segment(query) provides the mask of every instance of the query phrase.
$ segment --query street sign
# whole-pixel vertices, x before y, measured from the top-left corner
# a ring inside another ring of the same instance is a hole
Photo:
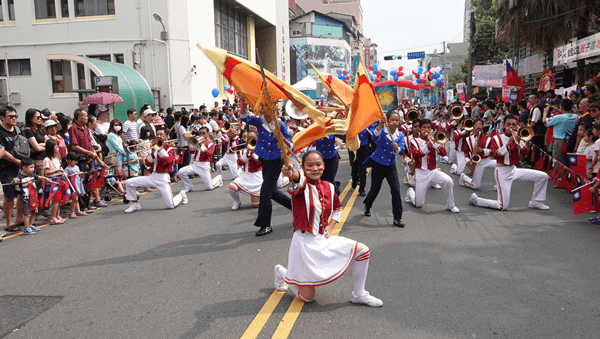
[[[419,52],[411,52],[407,54],[407,59],[421,59],[425,58],[425,52],[423,51]]]

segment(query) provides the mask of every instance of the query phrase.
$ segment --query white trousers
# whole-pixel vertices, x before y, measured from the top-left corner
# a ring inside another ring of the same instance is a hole
[[[126,191],[126,198],[130,201],[137,201],[138,199],[136,188],[139,187],[149,187],[158,189],[167,207],[171,209],[176,207],[182,202],[182,196],[179,194],[173,197],[170,182],[170,177],[168,173],[158,173],[154,172],[147,176],[142,176],[128,179],[125,181]]]
[[[542,202],[546,200],[546,195],[548,180],[549,176],[545,172],[531,169],[516,168],[515,166],[509,166],[507,167],[496,167],[495,172],[495,178],[498,190],[497,192],[498,198],[496,200],[477,198],[477,205],[480,206],[502,210],[506,210],[509,206],[511,188],[514,181],[534,181],[534,187],[531,201],[538,202]]]
[[[182,181],[184,188],[184,190],[188,191],[194,188],[189,177],[189,175],[197,174],[202,180],[207,190],[211,190],[219,186],[222,182],[222,176],[218,174],[215,178],[211,178],[210,163],[208,162],[201,162],[197,161],[192,164],[184,167],[180,169],[178,173]]]
[[[411,175],[409,174],[410,170],[410,168],[407,163],[402,167],[404,168],[405,176],[403,180],[404,184],[408,184],[413,187],[415,186],[415,175]],[[407,180],[408,177],[408,182]]]
[[[451,173],[458,175],[459,175],[464,172],[467,160],[464,155],[464,152],[460,151],[456,151],[456,161],[457,163],[452,165],[451,169]]]
[[[453,163],[457,156],[457,151],[455,148],[455,144],[453,141],[449,141],[443,146],[446,148],[447,152],[448,163]]]
[[[232,177],[232,179],[236,179],[238,176],[238,174],[237,157],[235,153],[226,153],[216,164],[216,170],[218,175],[222,177],[222,166],[226,164],[227,164],[231,173]]]
[[[491,158],[482,158],[480,162],[476,165],[474,173],[472,178],[466,177],[465,180],[465,186],[474,189],[480,189],[481,185],[482,177],[485,169],[495,168],[497,163],[495,159]]]
[[[408,195],[413,205],[420,208],[424,205],[427,191],[431,183],[432,184],[439,184],[443,187],[447,194],[447,207],[451,208],[455,206],[454,199],[454,183],[452,178],[447,174],[437,169],[435,170],[426,170],[417,168],[415,175],[415,190],[409,190]]]

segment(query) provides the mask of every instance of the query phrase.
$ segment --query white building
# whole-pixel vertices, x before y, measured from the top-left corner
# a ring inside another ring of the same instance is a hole
[[[197,107],[204,103],[208,106],[226,95],[222,88],[229,85],[196,45],[198,43],[206,47],[220,47],[236,55],[256,61],[255,48],[259,49],[262,61],[266,68],[284,80],[289,81],[289,41],[288,2],[283,0],[71,0],[0,0],[0,105],[9,104],[22,113],[29,107],[45,108],[70,114],[82,101],[86,91],[93,91],[94,74],[84,64],[56,59],[56,55],[81,56],[129,65],[143,76],[152,92],[154,108],[165,107]],[[221,91],[221,96],[215,100],[210,93],[214,87]],[[116,112],[116,118],[124,118],[124,111]]]

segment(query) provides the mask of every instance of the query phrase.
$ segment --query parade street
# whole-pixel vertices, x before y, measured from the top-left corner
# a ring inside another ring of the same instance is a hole
[[[253,223],[257,215],[247,196],[242,196],[242,209],[231,211],[232,201],[225,188],[231,179],[228,171],[224,171],[224,186],[206,193],[199,179],[193,180],[195,190],[188,193],[189,203],[167,211],[159,192],[144,194],[140,201],[142,210],[129,214],[122,213],[128,206],[117,203],[63,225],[44,226],[36,236],[13,236],[0,243],[2,259],[1,295],[38,296],[60,296],[61,300],[5,338],[358,338],[597,338],[600,330],[599,286],[600,229],[586,220],[595,214],[573,215],[571,194],[548,187],[547,211],[527,208],[533,184],[513,184],[509,211],[502,212],[469,205],[468,199],[473,190],[458,186],[458,177],[454,175],[457,215],[446,210],[444,190],[429,189],[425,206],[420,210],[403,201],[407,186],[401,183],[405,229],[393,227],[389,188],[385,182],[368,218],[363,216],[363,198],[349,186],[350,170],[347,153],[343,149],[338,175],[345,209],[339,234],[365,243],[372,250],[366,290],[383,301],[383,308],[351,304],[352,268],[336,282],[317,288],[314,302],[306,304],[274,289],[273,266],[286,263],[292,234],[292,212],[274,203],[272,234],[256,238]],[[492,171],[486,171],[480,196],[495,199]],[[11,310],[13,318],[28,310]],[[175,193],[183,187],[179,183],[172,186]],[[440,164],[442,170],[449,173],[449,165]],[[7,324],[0,323],[5,334]],[[12,319],[5,313],[3,321]]]

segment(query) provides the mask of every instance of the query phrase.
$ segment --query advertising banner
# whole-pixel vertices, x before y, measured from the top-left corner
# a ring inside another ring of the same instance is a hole
[[[494,65],[474,66],[473,75],[473,86],[494,87],[502,87],[503,73],[503,63]]]

